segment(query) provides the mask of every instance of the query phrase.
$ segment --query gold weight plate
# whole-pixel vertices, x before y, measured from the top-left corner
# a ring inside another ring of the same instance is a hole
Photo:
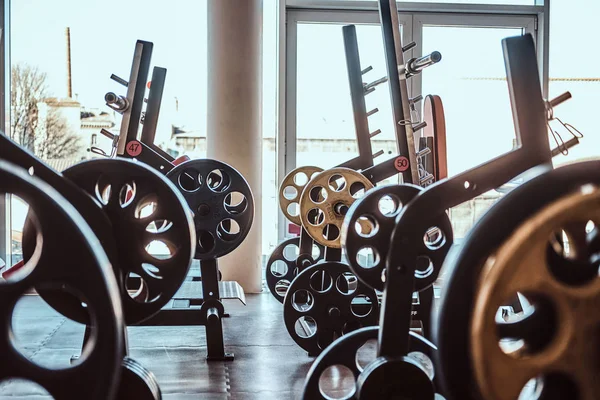
[[[312,179],[313,175],[322,172],[322,168],[311,166],[305,166],[296,168],[286,175],[279,189],[279,204],[282,212],[289,221],[297,225],[302,225],[299,213],[293,216],[290,206],[296,204],[296,211],[300,209],[299,203],[300,197],[306,184]]]
[[[486,262],[478,287],[470,330],[471,348],[471,358],[476,379],[483,397],[490,400],[513,400],[518,398],[525,385],[532,379],[552,373],[564,374],[577,386],[580,400],[600,399],[600,366],[597,361],[598,341],[597,335],[600,324],[600,279],[596,278],[581,285],[570,285],[558,280],[549,269],[547,258],[548,246],[556,232],[565,231],[569,238],[569,227],[574,225],[583,226],[589,221],[600,227],[600,190],[588,186],[575,193],[557,200],[523,223],[499,248]],[[528,354],[524,348],[507,351],[500,348],[495,317],[497,310],[517,293],[549,300],[553,306],[557,321],[554,336],[543,349]]]
[[[328,247],[341,248],[340,234],[346,210],[368,190],[375,186],[362,174],[351,169],[338,167],[324,171],[317,175],[305,186],[300,198],[300,218],[303,227],[316,242]],[[327,237],[327,229],[332,229],[338,235],[331,238]]]

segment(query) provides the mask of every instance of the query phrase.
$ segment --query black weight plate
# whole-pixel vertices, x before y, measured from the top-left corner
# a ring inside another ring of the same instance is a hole
[[[287,289],[298,273],[297,258],[291,259],[284,254],[285,250],[288,246],[296,247],[299,252],[300,242],[300,237],[295,237],[286,240],[279,244],[273,251],[270,256],[266,266],[265,277],[268,288],[275,299],[282,303]],[[324,259],[325,247],[316,242],[312,245],[317,247],[319,251],[318,257],[310,264],[313,264]],[[286,271],[277,271],[275,262],[279,265],[285,265]]]
[[[446,260],[443,267],[447,273],[438,308],[434,313],[432,324],[433,337],[438,346],[437,363],[447,398],[458,400],[481,400],[480,394],[473,383],[474,379],[470,356],[470,328],[475,299],[475,289],[478,283],[484,262],[490,254],[508,238],[521,223],[548,204],[586,184],[600,185],[600,161],[589,161],[562,167],[539,176],[514,189],[492,207],[473,227],[460,247],[452,250]]]
[[[125,159],[97,159],[80,163],[64,171],[64,175],[97,200],[112,224],[117,250],[118,273],[121,281],[121,294],[126,322],[130,325],[138,323],[156,314],[175,294],[187,276],[192,259],[195,240],[192,217],[183,198],[175,186],[166,178],[145,164]],[[77,315],[64,312],[64,305],[57,304],[45,294],[44,299],[65,315],[72,317]]]
[[[254,204],[252,192],[247,182],[239,172],[227,164],[212,159],[196,159],[180,164],[167,173],[167,177],[176,185],[183,195],[193,213],[197,239],[195,258],[201,260],[218,258],[231,252],[241,244],[249,232],[252,224],[254,213]]]
[[[417,214],[414,210],[420,209],[418,194],[406,207],[402,208],[400,212],[396,217],[396,222],[391,236],[390,248],[395,250],[387,253],[385,265],[414,265],[416,269],[414,286],[416,290],[421,291],[433,285],[438,277],[445,258],[453,243],[453,231],[451,222],[445,210],[427,210],[427,215]]]
[[[118,400],[128,400],[132,399],[147,400],[158,400],[162,399],[160,388],[154,374],[146,369],[137,361],[126,356],[121,364],[122,374],[116,398]]]
[[[318,354],[334,341],[336,337],[350,332],[359,328],[377,324],[379,313],[379,303],[375,291],[356,279],[346,264],[339,262],[320,262],[305,269],[293,280],[284,299],[284,321],[289,334],[299,346],[311,354]]]
[[[309,400],[318,399],[327,399],[323,395],[319,387],[319,381],[323,373],[331,366],[343,366],[349,369],[353,373],[355,380],[358,380],[362,372],[367,369],[369,364],[361,368],[358,361],[360,357],[359,351],[364,344],[371,340],[377,340],[380,328],[376,326],[362,328],[339,338],[322,352],[312,365],[307,375],[303,390],[303,399]],[[410,331],[409,357],[417,361],[427,373],[430,377],[434,375],[434,382],[437,375],[431,363],[437,350],[433,344],[421,336]],[[425,360],[421,354],[427,356],[428,360]]]
[[[121,305],[118,288],[110,263],[99,242],[89,227],[73,206],[48,184],[30,175],[25,170],[0,160],[0,192],[15,194],[26,201],[34,214],[30,216],[37,232],[37,239],[33,256],[8,282],[0,283],[0,320],[3,324],[0,330],[0,350],[3,360],[0,364],[0,381],[7,378],[22,378],[35,382],[44,388],[56,399],[109,399],[114,397],[120,373],[120,365],[124,349],[123,333],[124,327],[121,317]],[[76,294],[85,301],[91,316],[91,337],[85,349],[82,362],[62,370],[49,369],[34,364],[20,354],[13,344],[14,333],[10,326],[15,304],[24,293],[32,287],[67,290]],[[65,244],[68,244],[68,255],[65,254]]]
[[[400,212],[403,206],[407,204],[423,189],[417,186],[405,184],[406,185],[387,185],[369,190],[365,195],[351,206],[345,217],[341,233],[343,246],[351,269],[362,282],[377,290],[384,291],[384,282],[382,278],[390,246],[390,242],[396,223],[396,217]],[[432,284],[430,276],[437,276],[437,273],[423,274],[419,270],[415,274],[415,290],[420,290]],[[359,257],[364,257],[360,252],[368,249],[373,256],[372,265],[358,262]],[[425,248],[422,255],[434,259],[431,249]],[[367,232],[362,231],[363,227],[359,223],[359,218],[371,229]],[[437,223],[444,226],[450,225],[446,218]],[[432,267],[439,269],[441,262],[432,263]],[[425,269],[430,266],[427,264]]]

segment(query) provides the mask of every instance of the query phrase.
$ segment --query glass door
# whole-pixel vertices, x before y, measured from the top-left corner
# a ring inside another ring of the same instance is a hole
[[[535,19],[527,17],[510,17],[494,16],[459,18],[436,15],[415,15],[414,35],[421,44],[417,51],[423,55],[435,50],[442,52],[442,61],[437,65],[424,71],[413,83],[425,95],[432,94],[441,96],[445,112],[448,170],[450,177],[512,150],[515,144],[515,134],[501,42],[504,38],[534,32]],[[477,220],[502,194],[492,191],[449,211],[457,239],[463,237]]]

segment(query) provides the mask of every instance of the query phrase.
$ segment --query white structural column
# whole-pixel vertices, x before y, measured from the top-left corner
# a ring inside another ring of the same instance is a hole
[[[227,163],[237,169],[247,180],[253,192],[255,205],[255,213],[252,229],[243,243],[233,252],[219,260],[219,266],[223,274],[223,280],[237,280],[248,294],[261,292],[262,272],[261,251],[262,239],[262,67],[262,0],[208,0],[208,10],[207,14],[208,30],[207,70],[208,74],[207,95],[207,157]]]

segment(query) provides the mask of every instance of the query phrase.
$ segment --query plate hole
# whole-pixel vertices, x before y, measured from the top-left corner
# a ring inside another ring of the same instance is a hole
[[[51,334],[50,330],[39,323],[41,319],[53,321],[53,325],[58,326],[58,321],[65,318],[39,297],[23,294],[15,304],[10,317],[10,332],[9,337],[15,349],[31,362],[43,368],[52,369],[68,369],[72,367],[69,357],[54,357],[38,353],[40,334],[47,330],[44,336]],[[92,330],[96,328],[96,324],[88,307],[85,298],[76,291],[65,285],[58,285],[35,287],[42,292],[51,293],[57,298],[59,297],[64,301],[71,303],[80,308],[83,320],[91,321]],[[70,328],[69,333],[76,337],[83,338],[85,326],[74,321],[69,321]],[[93,343],[88,342],[84,348],[82,355],[77,362],[77,365],[85,360],[93,347]],[[81,346],[82,342],[80,338],[76,346]],[[34,288],[30,288],[26,293],[31,293]]]
[[[154,258],[158,260],[163,260],[170,259],[173,255],[173,251],[166,242],[159,240],[153,240],[145,248],[146,252]]]
[[[446,243],[446,237],[444,233],[440,228],[436,227],[432,227],[427,229],[425,233],[423,238],[425,246],[430,250],[435,251],[441,249]]]
[[[217,228],[217,234],[222,240],[230,242],[235,240],[239,237],[241,232],[239,224],[235,220],[231,219],[225,219],[220,222]]]
[[[314,318],[310,316],[302,316],[296,320],[294,328],[297,336],[304,339],[314,336],[317,330],[317,324]]]
[[[290,285],[290,281],[288,280],[280,280],[276,283],[275,287],[275,291],[279,296],[283,298],[286,294]]]
[[[356,261],[359,266],[366,269],[375,267],[379,265],[380,259],[379,253],[374,248],[369,246],[365,246],[358,251],[356,255]]]
[[[147,232],[156,234],[160,233],[163,233],[169,230],[173,225],[174,224],[170,221],[166,220],[154,220],[156,221],[152,221],[147,225],[146,230]]]
[[[341,365],[333,365],[324,370],[319,379],[319,388],[321,395],[327,399],[350,399],[356,393],[356,383],[355,378],[352,372],[348,367]]]
[[[338,239],[340,235],[340,233],[339,229],[336,225],[332,224],[327,224],[323,229],[323,238],[326,240],[330,241],[334,241]]]
[[[594,222],[590,220],[590,221],[587,222],[585,228],[586,233],[591,233],[594,229],[596,226]]]
[[[358,369],[362,372],[366,366],[377,358],[378,343],[377,339],[369,339],[360,347],[356,354],[356,364]]]
[[[131,204],[134,201],[136,193],[136,186],[135,182],[130,183],[132,184],[127,183],[122,187],[119,193],[119,203],[121,208],[125,208]]]
[[[433,381],[435,376],[435,372],[434,365],[432,360],[429,356],[422,352],[416,351],[407,354],[407,356],[418,362],[428,375],[429,379]]]
[[[309,223],[314,226],[318,226],[322,224],[325,220],[325,216],[322,210],[318,208],[314,208],[308,211],[307,218]]]
[[[398,214],[402,206],[402,204],[398,198],[394,195],[386,194],[380,198],[378,204],[378,208],[382,215],[388,217],[392,217]]]
[[[310,287],[313,290],[318,293],[324,293],[330,290],[333,284],[333,280],[331,276],[327,271],[323,270],[318,270],[312,274],[309,281]]]
[[[336,287],[339,292],[344,295],[352,295],[356,291],[358,284],[357,279],[355,275],[349,272],[343,272],[336,280]]]
[[[8,396],[5,398],[18,399],[23,398],[46,399],[53,399],[50,393],[40,385],[30,380],[19,378],[13,378],[0,381],[0,394]]]
[[[327,192],[325,188],[321,186],[316,186],[312,188],[311,189],[309,193],[309,198],[316,204],[320,204],[324,202],[327,198]]]
[[[230,187],[231,183],[231,179],[229,175],[225,171],[221,169],[215,169],[208,174],[206,180],[208,187],[213,191],[217,193],[221,193],[225,191]]]
[[[182,171],[178,178],[179,187],[183,190],[187,192],[194,192],[198,190],[202,185],[202,177],[200,173],[196,170],[189,168],[187,168]]]
[[[415,277],[418,279],[423,279],[427,278],[433,274],[434,270],[434,266],[432,260],[427,256],[422,255],[417,257],[416,262]]]
[[[10,210],[11,224],[7,235],[11,240],[11,248],[12,258],[6,262],[6,269],[3,273],[3,278],[9,282],[18,282],[27,278],[35,269],[41,254],[43,240],[38,218],[33,210],[25,200],[14,194],[8,194],[11,199],[11,206]],[[32,252],[29,259],[24,259],[25,250]]]
[[[595,256],[589,257],[589,253],[595,251],[594,245],[590,245],[589,238],[592,234],[585,233],[588,223],[574,224],[568,229],[556,231],[550,236],[546,251],[546,264],[553,277],[560,282],[567,285],[576,286],[580,286],[588,284],[596,280],[599,274],[599,257]]]
[[[95,187],[95,191],[96,197],[103,205],[107,205],[109,203],[112,192],[112,186],[109,184],[102,183],[102,180],[100,180],[96,183]]]
[[[143,199],[139,201],[135,208],[134,213],[135,218],[140,219],[144,219],[149,217],[153,215],[157,208],[157,203],[155,195],[147,195]]]
[[[198,243],[197,251],[202,254],[206,254],[211,252],[215,247],[215,239],[213,235],[209,232],[205,230],[197,231]]]
[[[329,178],[328,183],[329,189],[336,192],[340,192],[342,191],[346,188],[347,184],[346,180],[342,175],[338,174],[334,174]]]
[[[150,296],[150,292],[149,287],[145,279],[138,274],[130,272],[127,277],[126,282],[126,286],[127,292],[130,298],[134,300],[135,302],[143,304],[151,302]]]
[[[315,244],[313,244],[312,249],[312,257],[314,261],[318,260],[321,258],[322,254],[321,250],[319,246]]]
[[[292,298],[292,305],[295,310],[299,312],[306,312],[310,310],[314,304],[314,299],[311,293],[306,290],[302,289],[294,292]]]
[[[147,263],[142,263],[142,267],[146,274],[152,278],[156,279],[161,280],[162,278],[160,271],[160,269],[154,265]]]
[[[241,214],[246,210],[248,205],[248,201],[245,195],[240,192],[235,191],[227,194],[224,201],[224,207],[226,211],[233,215]]]
[[[297,202],[293,202],[287,205],[287,212],[290,216],[294,217],[298,217],[299,215],[299,205]]]
[[[526,358],[543,352],[551,342],[558,327],[558,321],[555,307],[551,301],[542,296],[522,293],[518,297],[516,292],[502,304],[515,304],[514,298],[525,297],[525,304],[530,305],[517,312],[506,311],[513,309],[502,307],[496,317],[496,329],[499,340],[498,345],[504,353],[516,359]]]
[[[280,278],[286,275],[287,275],[289,269],[287,263],[281,260],[275,260],[271,265],[269,271],[270,269],[271,274],[277,278]]]
[[[298,195],[298,191],[295,187],[291,186],[288,186],[283,189],[283,197],[288,200],[295,200]]]
[[[303,172],[300,172],[296,173],[293,179],[295,184],[298,186],[302,187],[303,186],[308,182],[308,176]]]
[[[373,309],[373,305],[371,299],[367,296],[363,294],[358,294],[352,299],[351,304],[351,311],[355,316],[363,318],[369,315]]]
[[[283,252],[283,257],[287,260],[291,262],[296,261],[299,255],[300,249],[297,245],[293,244],[289,244],[284,247],[282,254]]]
[[[582,398],[580,395],[577,385],[573,382],[571,378],[563,374],[556,372],[558,373],[550,373],[546,375],[538,375],[527,382],[524,386],[517,400],[536,400],[546,398],[567,399],[578,400]]]
[[[361,182],[354,182],[350,187],[350,194],[356,199],[363,197],[366,191],[366,189],[365,185]]]
[[[367,215],[363,215],[358,218],[355,224],[355,230],[360,237],[366,238],[370,238],[376,235],[379,227],[377,221],[371,216]]]

